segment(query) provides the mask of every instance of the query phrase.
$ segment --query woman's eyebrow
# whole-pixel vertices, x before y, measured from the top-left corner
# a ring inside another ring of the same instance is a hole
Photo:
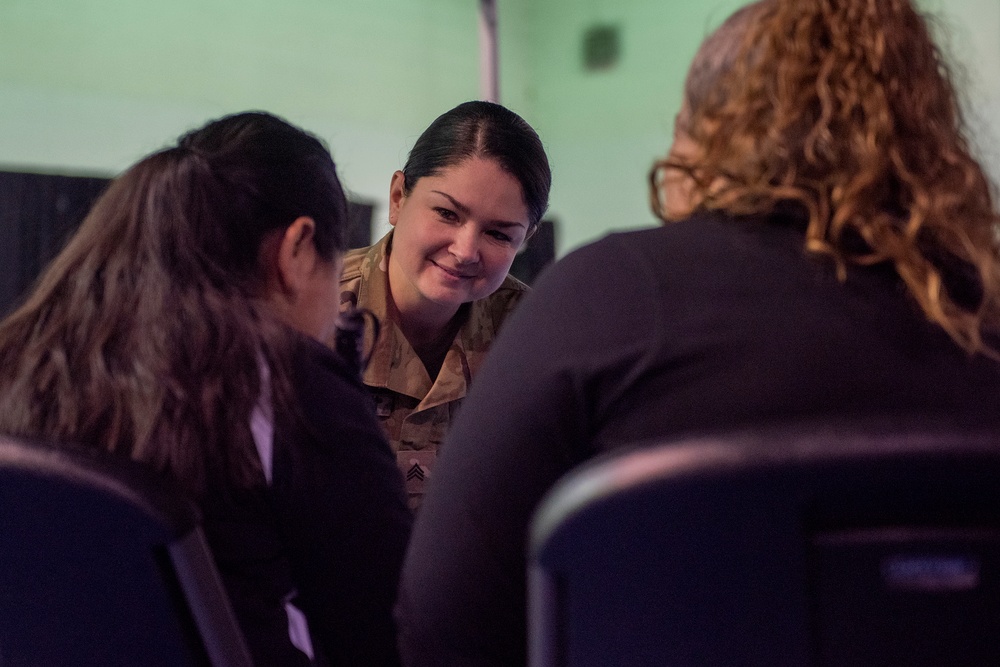
[[[436,190],[431,191],[443,196],[448,199],[455,208],[460,212],[467,215],[471,212],[469,208],[460,202],[450,195],[444,192]]]
[[[452,206],[464,215],[468,215],[472,212],[468,207],[463,204],[450,195],[442,191],[435,190],[431,190],[431,192],[438,194],[448,199]],[[491,220],[490,223],[503,227],[528,227],[525,223],[515,221],[495,220]]]

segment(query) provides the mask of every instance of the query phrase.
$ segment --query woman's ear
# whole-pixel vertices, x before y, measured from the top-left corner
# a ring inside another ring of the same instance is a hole
[[[280,290],[293,300],[302,290],[315,269],[319,257],[314,243],[316,227],[314,219],[307,216],[300,216],[287,227],[281,236],[277,255],[277,276]]]
[[[402,171],[397,170],[393,175],[390,183],[389,206],[389,224],[395,227],[398,217],[399,210],[406,195],[405,190],[405,177]]]
[[[522,243],[522,247],[535,235],[539,228],[541,222],[537,222],[533,225],[532,225],[525,236],[524,240]]]

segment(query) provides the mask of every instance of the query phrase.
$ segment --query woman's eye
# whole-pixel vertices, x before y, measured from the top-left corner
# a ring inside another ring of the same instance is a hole
[[[492,230],[487,233],[493,238],[504,243],[509,243],[513,241],[512,237],[500,231],[496,230]]]
[[[440,207],[437,207],[433,210],[443,219],[449,221],[456,221],[458,218],[457,214],[453,211],[449,209]]]

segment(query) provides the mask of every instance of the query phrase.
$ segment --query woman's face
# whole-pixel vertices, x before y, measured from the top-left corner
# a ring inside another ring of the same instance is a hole
[[[519,182],[491,159],[472,157],[431,176],[420,177],[408,195],[404,192],[402,172],[397,171],[391,180],[389,222],[395,228],[389,262],[390,291],[397,308],[402,315],[412,314],[424,319],[445,322],[453,316],[461,304],[486,297],[497,289],[507,274],[517,251],[523,245],[529,230],[529,214]]]
[[[337,253],[333,260],[327,261],[318,258],[312,269],[303,280],[301,297],[296,303],[292,325],[301,331],[323,342],[329,342],[333,339],[339,314],[340,279],[342,270],[343,258],[341,253]]]
[[[293,328],[324,342],[332,343],[339,315],[340,279],[343,262],[343,253],[338,251],[328,260],[322,257],[315,246],[315,221],[309,216],[300,216],[288,228],[272,230],[261,243],[258,262],[266,282],[264,287],[266,300],[280,319]]]

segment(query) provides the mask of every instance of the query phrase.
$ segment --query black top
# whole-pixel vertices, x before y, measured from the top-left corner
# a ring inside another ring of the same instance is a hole
[[[272,486],[231,494],[215,493],[205,504],[205,531],[257,665],[309,664],[304,655],[291,645],[284,605],[288,598],[306,614],[318,665],[398,665],[391,611],[411,520],[395,458],[375,418],[373,404],[356,373],[335,354],[313,340],[299,337],[293,357],[293,389],[303,421],[279,414],[275,425]]]
[[[403,658],[406,665],[517,665],[525,661],[525,558],[529,520],[541,497],[567,470],[596,454],[644,440],[826,417],[921,416],[991,425],[999,421],[1000,365],[981,356],[970,357],[916,309],[890,265],[849,269],[846,283],[838,281],[830,261],[805,256],[801,221],[783,217],[733,220],[720,215],[704,215],[656,229],[616,234],[572,253],[543,273],[533,292],[508,321],[450,433],[414,533],[403,572],[398,610]]]

